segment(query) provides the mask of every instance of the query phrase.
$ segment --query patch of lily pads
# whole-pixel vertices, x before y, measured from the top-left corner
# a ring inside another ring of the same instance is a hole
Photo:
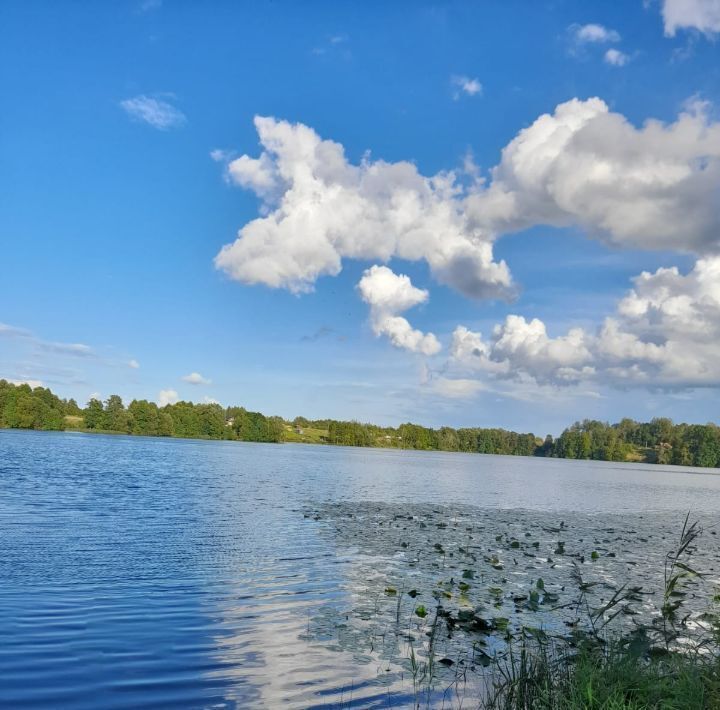
[[[680,521],[669,518],[667,514],[611,515],[554,514],[521,510],[486,510],[460,505],[361,503],[330,503],[307,508],[305,517],[333,542],[340,561],[346,604],[328,612],[315,625],[317,636],[333,632],[338,646],[368,660],[398,667],[415,677],[421,670],[451,682],[472,672],[480,672],[521,638],[560,638],[570,644],[592,624],[614,623],[619,634],[659,622],[663,600],[663,568],[666,554],[676,541]],[[695,552],[694,564],[708,573],[702,578],[688,579],[683,602],[686,613],[700,618],[707,610],[706,584],[719,584],[720,550],[716,537],[708,536]]]

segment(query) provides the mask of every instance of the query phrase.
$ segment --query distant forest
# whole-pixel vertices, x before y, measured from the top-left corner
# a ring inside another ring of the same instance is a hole
[[[77,431],[154,436],[262,442],[299,442],[335,445],[445,451],[617,461],[630,461],[710,467],[720,467],[720,428],[716,425],[674,424],[669,418],[656,418],[644,424],[626,418],[616,424],[587,420],[573,424],[556,439],[549,435],[542,439],[531,433],[519,433],[497,428],[429,428],[409,423],[394,427],[384,427],[352,421],[314,420],[298,417],[290,421],[237,407],[223,407],[218,404],[195,404],[185,401],[160,407],[146,400],[134,400],[126,406],[118,395],[112,395],[104,402],[92,398],[83,409],[72,399],[60,399],[50,389],[0,381],[0,428]]]

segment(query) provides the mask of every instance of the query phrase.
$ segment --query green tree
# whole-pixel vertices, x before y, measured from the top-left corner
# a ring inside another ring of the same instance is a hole
[[[101,429],[104,424],[104,412],[102,402],[95,398],[89,399],[89,401],[83,413],[86,428],[91,429]]]

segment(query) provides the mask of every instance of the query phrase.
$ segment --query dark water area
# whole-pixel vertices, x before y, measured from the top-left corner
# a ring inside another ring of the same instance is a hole
[[[294,445],[270,445],[1,430],[0,441],[0,706],[10,708],[115,708],[412,707],[414,693],[401,646],[389,647],[373,620],[395,611],[380,592],[389,584],[405,584],[409,574],[418,585],[454,569],[452,560],[419,553],[417,528],[406,524],[387,534],[400,514],[414,521],[460,519],[478,546],[493,547],[498,529],[538,542],[538,553],[516,577],[518,586],[544,565],[543,546],[554,544],[556,517],[569,529],[568,550],[615,549],[617,554],[587,572],[614,578],[630,569],[635,578],[657,574],[657,554],[689,511],[705,524],[703,563],[718,574],[718,537],[712,533],[720,507],[720,476],[717,471],[578,461]],[[444,527],[442,546],[455,544]],[[417,621],[408,606],[408,628]],[[555,571],[542,571],[551,584]]]

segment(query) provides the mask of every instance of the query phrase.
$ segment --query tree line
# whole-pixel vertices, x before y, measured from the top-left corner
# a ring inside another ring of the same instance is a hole
[[[134,400],[126,407],[119,395],[112,395],[104,402],[92,398],[82,410],[74,399],[62,400],[45,387],[32,388],[26,384],[15,385],[0,379],[0,427],[46,430],[60,430],[71,428],[97,432],[107,432],[137,435],[216,439],[264,442],[279,442],[283,440],[285,424],[280,417],[267,417],[261,413],[248,411],[241,407],[224,408],[218,404],[196,404],[189,402],[180,402],[162,407],[146,400]]]
[[[161,407],[146,400],[133,400],[126,407],[119,395],[112,395],[106,400],[91,399],[83,409],[72,399],[60,399],[50,389],[0,380],[0,427],[47,430],[78,429],[88,431],[157,436],[217,439],[276,443],[284,441],[290,432],[311,428],[324,432],[320,440],[333,445],[374,447],[617,461],[637,461],[705,467],[720,467],[720,428],[714,424],[674,424],[669,418],[655,418],[645,424],[626,418],[615,424],[592,420],[577,422],[563,431],[556,439],[549,435],[542,439],[531,433],[520,433],[497,428],[429,428],[407,422],[397,427],[385,427],[353,421],[315,420],[297,417],[291,422],[276,416],[268,416],[239,407],[223,407],[218,404],[197,404],[183,401]]]

